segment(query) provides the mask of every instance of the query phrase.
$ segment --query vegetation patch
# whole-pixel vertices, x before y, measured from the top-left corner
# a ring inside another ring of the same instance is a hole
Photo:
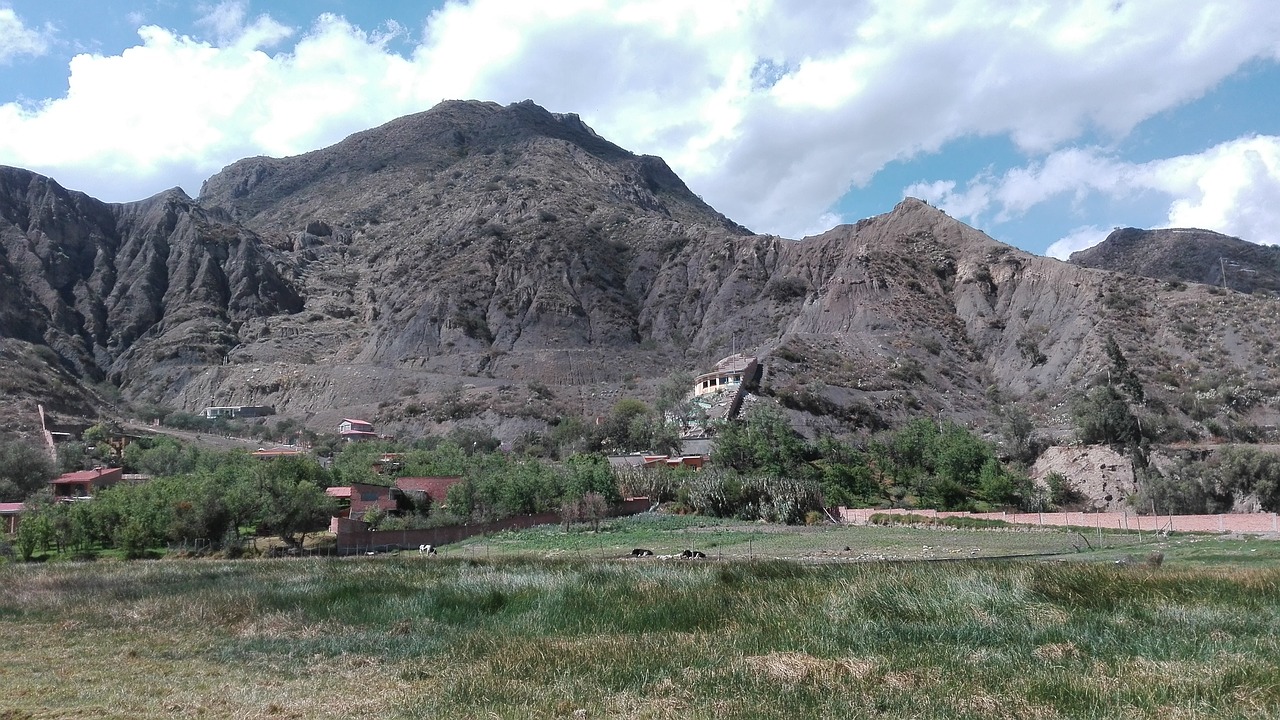
[[[742,563],[423,560],[410,558],[235,563],[202,561],[0,568],[7,592],[0,600],[7,710],[12,716],[209,717],[669,717],[1164,718],[1174,716],[1269,718],[1280,715],[1280,643],[1272,629],[1280,618],[1280,571],[1254,569],[1225,573],[1210,569],[973,563],[803,566],[787,563]]]

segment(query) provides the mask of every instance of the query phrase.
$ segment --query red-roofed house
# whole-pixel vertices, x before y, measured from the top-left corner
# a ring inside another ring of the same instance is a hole
[[[344,419],[339,425],[338,431],[340,436],[347,441],[352,441],[376,439],[379,438],[372,424],[366,421],[354,419]]]
[[[105,468],[99,467],[91,470],[80,471],[64,474],[50,482],[56,499],[62,501],[68,501],[91,497],[96,491],[120,482],[123,478],[123,470],[119,468]]]
[[[685,467],[691,468],[696,471],[701,469],[705,462],[705,457],[700,455],[684,455],[678,456],[633,454],[622,456],[612,456],[608,458],[611,466],[616,470],[644,470],[662,467],[668,467],[674,469]]]
[[[337,499],[340,506],[337,516],[359,521],[369,509],[377,508],[385,512],[394,512],[398,507],[396,498],[399,493],[398,488],[359,483],[344,487],[333,487],[326,489],[326,494]]]
[[[24,503],[18,502],[11,502],[7,503],[0,503],[0,527],[4,528],[4,532],[8,534],[12,534],[16,532],[19,516],[24,510]]]
[[[395,486],[403,492],[421,492],[430,497],[433,504],[444,504],[448,488],[464,480],[459,476],[442,476],[438,477],[404,477],[395,479]]]

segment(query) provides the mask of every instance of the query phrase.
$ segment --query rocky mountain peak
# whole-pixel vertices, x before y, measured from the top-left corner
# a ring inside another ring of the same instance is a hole
[[[1191,282],[1222,286],[1240,292],[1251,293],[1261,289],[1280,294],[1280,247],[1259,245],[1242,239],[1207,230],[1190,228],[1171,228],[1147,230],[1135,228],[1117,228],[1099,245],[1071,254],[1069,261],[1080,266],[1110,270],[1170,281]]]

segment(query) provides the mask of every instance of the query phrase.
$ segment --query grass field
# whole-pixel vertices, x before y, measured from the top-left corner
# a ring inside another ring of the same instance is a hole
[[[557,526],[546,526],[476,538],[441,549],[446,555],[465,558],[538,557],[549,559],[599,560],[626,557],[634,547],[649,549],[660,555],[678,554],[685,549],[701,550],[711,559],[734,560],[785,559],[805,562],[967,559],[1018,556],[1071,554],[1099,547],[1099,539],[1091,532],[1081,533],[1061,528],[1042,528],[1010,525],[1004,528],[979,532],[942,528],[852,526],[848,525],[785,526],[698,517],[644,514],[610,521],[597,532],[565,532]],[[1148,532],[1145,546],[1136,534],[1102,533],[1101,545],[1135,551],[1151,546]]]
[[[0,566],[0,718],[390,718],[812,718],[1280,718],[1280,542],[1175,536],[1164,543],[1164,566],[1118,566],[1113,561],[1158,547],[1119,547],[1064,556],[1089,562],[962,560],[955,562],[802,562],[759,559],[787,553],[816,560],[859,540],[861,555],[935,552],[938,558],[1039,547],[1052,553],[1055,533],[879,528],[786,531],[675,520],[619,524],[606,532],[559,534],[538,530],[447,547],[439,559],[409,554],[341,559],[60,563]],[[592,548],[718,549],[740,559],[743,543],[760,551],[756,560],[591,560]]]

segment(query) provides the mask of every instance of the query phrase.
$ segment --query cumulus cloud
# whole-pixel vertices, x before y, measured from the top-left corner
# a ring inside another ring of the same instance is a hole
[[[1066,235],[1051,244],[1045,255],[1066,261],[1072,253],[1092,247],[1101,242],[1110,234],[1111,230],[1100,228],[1096,226],[1083,226],[1074,229]]]
[[[49,26],[39,29],[29,28],[12,8],[0,7],[0,64],[7,64],[17,57],[25,55],[38,56],[46,53],[50,45],[54,30]]]
[[[179,183],[193,190],[204,176],[245,155],[299,153],[447,98],[478,98],[506,103],[531,98],[552,110],[577,112],[603,135],[634,151],[662,155],[710,204],[753,229],[796,237],[828,220],[835,202],[891,162],[938,151],[956,137],[1007,134],[1025,153],[1049,158],[1028,172],[1049,168],[1067,184],[1072,156],[1053,152],[1087,132],[1120,137],[1152,115],[1195,99],[1250,60],[1280,58],[1280,18],[1265,0],[1216,0],[1172,11],[1162,3],[1078,3],[874,0],[866,3],[678,2],[573,0],[551,3],[477,0],[447,3],[423,21],[420,34],[392,24],[366,31],[335,15],[323,15],[304,31],[288,29],[267,15],[251,19],[243,1],[209,5],[194,37],[170,28],[143,27],[139,44],[117,55],[80,54],[70,64],[69,93],[34,108],[0,105],[0,162],[30,166],[98,195],[123,201]],[[931,190],[972,212],[1021,212],[1051,188],[1033,177]],[[421,38],[407,55],[390,49],[390,37]],[[1207,212],[1218,201],[1197,195],[1185,212]],[[1086,150],[1079,163],[1098,158]]]
[[[248,11],[248,0],[228,0],[211,7],[205,7],[203,15],[196,20],[196,26],[210,31],[215,42],[221,45],[246,46],[254,48],[270,47],[292,35],[292,30],[264,14],[247,23]]]
[[[916,193],[955,216],[976,223],[987,213],[994,213],[998,222],[1020,217],[1034,207],[1068,195],[1077,203],[1096,196],[1115,201],[1153,193],[1165,198],[1167,205],[1165,226],[1209,229],[1263,244],[1280,244],[1280,136],[1258,135],[1227,141],[1199,153],[1141,163],[1125,162],[1098,148],[1067,149],[1050,154],[1042,161],[1006,172],[1002,177],[978,176],[961,188],[953,181],[939,181],[907,187],[908,194]],[[1107,233],[1092,227],[1078,229],[1051,245],[1048,254],[1058,258],[1101,241]]]

